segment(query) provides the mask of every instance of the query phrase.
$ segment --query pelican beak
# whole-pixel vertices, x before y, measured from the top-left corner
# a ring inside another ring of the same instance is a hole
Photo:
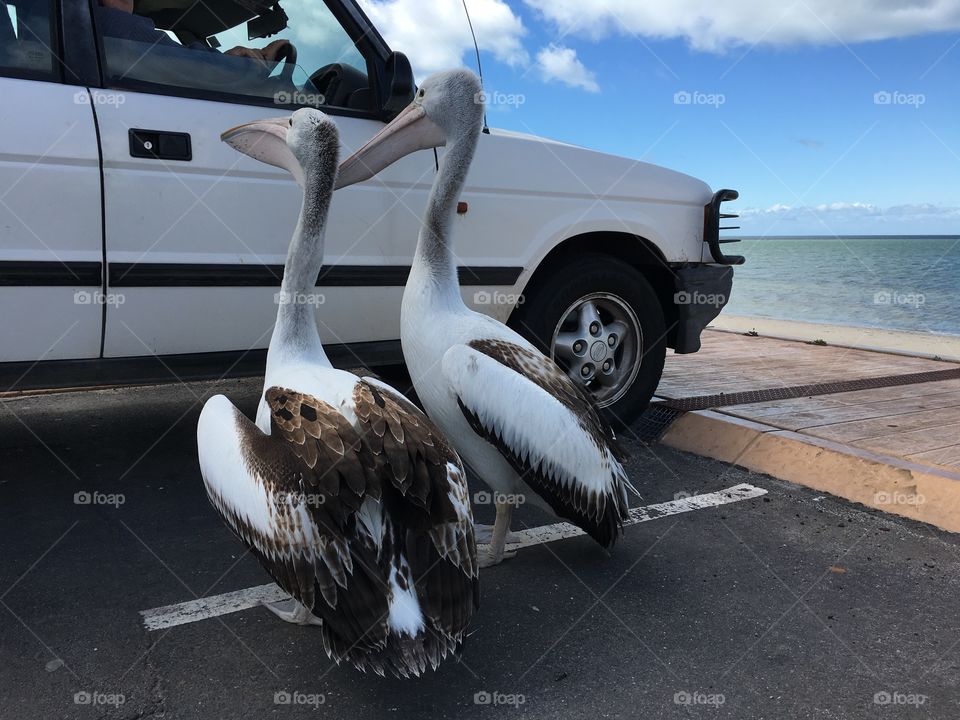
[[[290,123],[290,117],[282,117],[254,121],[228,129],[221,134],[221,140],[240,152],[259,161],[284,169],[291,173],[298,182],[302,184],[303,174],[299,163],[286,141]]]
[[[339,189],[369,179],[401,158],[416,151],[438,147],[446,145],[446,133],[428,117],[422,106],[415,101],[351,156],[341,163],[335,189]]]

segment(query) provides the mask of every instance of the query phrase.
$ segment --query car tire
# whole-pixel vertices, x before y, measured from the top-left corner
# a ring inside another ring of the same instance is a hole
[[[510,325],[549,356],[583,388],[615,429],[624,430],[645,410],[661,378],[666,352],[665,320],[660,302],[649,282],[637,269],[613,257],[590,254],[549,269],[545,275],[535,279],[511,317]]]

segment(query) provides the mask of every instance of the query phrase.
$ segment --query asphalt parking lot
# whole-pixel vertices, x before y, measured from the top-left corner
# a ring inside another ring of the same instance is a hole
[[[236,381],[41,396],[0,401],[0,661],[0,718],[251,718],[301,716],[336,718],[456,717],[577,718],[960,718],[960,544],[957,537],[732,467],[657,446],[631,445],[630,474],[649,505],[747,483],[767,491],[764,496],[633,525],[610,555],[583,537],[523,548],[515,559],[483,572],[482,606],[461,658],[416,681],[370,677],[327,661],[315,632],[283,623],[260,607],[155,631],[146,631],[140,611],[264,584],[269,578],[222,524],[206,501],[196,461],[195,426],[203,398],[223,391],[251,415],[259,392],[257,381]],[[517,515],[527,527],[551,522],[530,510]],[[481,506],[477,519],[489,522],[492,514]]]

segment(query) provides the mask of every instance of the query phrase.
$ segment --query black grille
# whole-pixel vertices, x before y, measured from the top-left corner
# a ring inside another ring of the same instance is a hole
[[[739,238],[720,237],[720,230],[738,230],[740,226],[728,225],[720,225],[725,221],[737,218],[738,214],[723,212],[721,206],[723,202],[735,200],[740,196],[736,190],[723,189],[716,192],[709,203],[704,208],[704,241],[707,242],[715,262],[724,265],[739,265],[745,263],[745,257],[738,255],[725,255],[722,250],[721,244],[741,242]]]

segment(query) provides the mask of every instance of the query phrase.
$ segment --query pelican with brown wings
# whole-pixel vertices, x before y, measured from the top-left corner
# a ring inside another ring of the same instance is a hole
[[[465,69],[438,73],[423,81],[412,104],[340,167],[338,188],[368,179],[409,152],[441,146],[446,147],[427,205],[401,307],[401,337],[405,359],[419,397],[431,418],[441,427],[470,466],[496,493],[496,520],[492,530],[489,554],[482,559],[482,565],[497,564],[510,555],[505,548],[516,499],[520,498],[573,523],[606,548],[615,542],[628,515],[628,490],[636,493],[626,474],[614,434],[581,389],[558,366],[521,335],[491,317],[470,310],[462,300],[451,235],[459,219],[455,213],[481,133],[483,118],[482,88],[476,75]]]
[[[240,152],[289,171],[304,191],[301,214],[288,251],[280,293],[277,320],[269,346],[264,390],[254,424],[224,396],[214,396],[205,404],[197,427],[201,473],[211,502],[225,522],[293,601],[292,609],[268,606],[276,615],[292,623],[317,626],[325,650],[332,659],[383,675],[416,676],[457,652],[480,598],[474,530],[463,465],[436,425],[398,392],[380,381],[333,368],[322,348],[311,298],[323,260],[325,226],[337,171],[339,138],[335,124],[321,112],[303,108],[287,118],[254,122],[226,131],[221,138]]]

